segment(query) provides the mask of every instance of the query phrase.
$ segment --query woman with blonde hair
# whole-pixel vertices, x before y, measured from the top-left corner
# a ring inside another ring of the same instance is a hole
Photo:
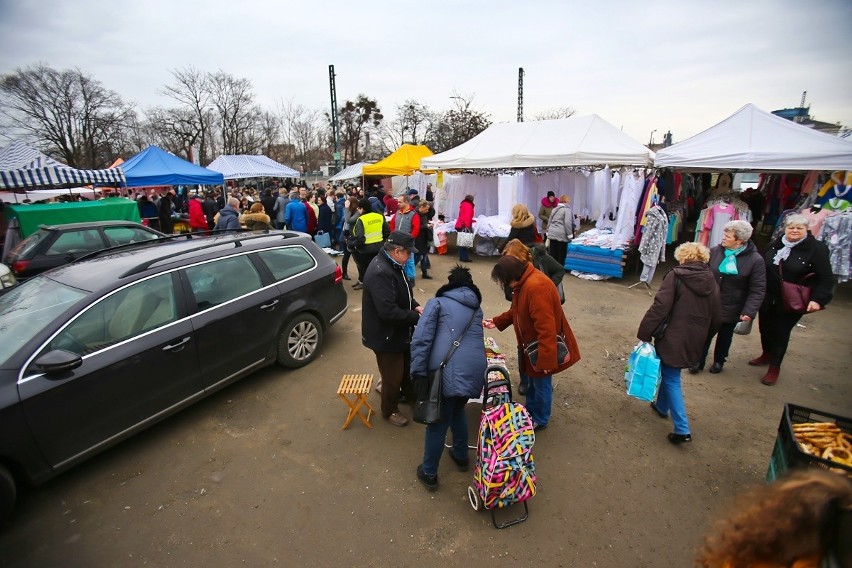
[[[512,217],[510,224],[511,228],[507,240],[518,239],[524,244],[528,246],[535,243],[537,233],[535,225],[535,218],[524,204],[517,204],[512,207],[511,213]]]
[[[852,566],[852,485],[846,475],[815,469],[796,472],[769,485],[762,485],[736,500],[735,511],[731,517],[720,522],[713,535],[708,536],[696,564],[704,568],[736,568],[775,567],[807,568]]]
[[[707,338],[718,329],[721,319],[720,292],[708,263],[710,253],[706,246],[694,242],[687,242],[676,248],[674,256],[680,264],[666,274],[652,304],[641,321],[637,335],[640,341],[649,343],[653,340],[661,365],[661,381],[656,401],[651,403],[651,408],[662,418],[672,417],[673,431],[668,434],[668,440],[674,444],[692,441],[681,385],[681,370],[696,365],[700,358]],[[667,319],[668,323],[662,336],[656,332]]]

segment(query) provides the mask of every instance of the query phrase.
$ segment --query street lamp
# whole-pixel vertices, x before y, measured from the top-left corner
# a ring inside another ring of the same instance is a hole
[[[654,133],[657,132],[657,129],[655,129],[651,131],[650,135],[649,146],[652,146],[654,142]]]

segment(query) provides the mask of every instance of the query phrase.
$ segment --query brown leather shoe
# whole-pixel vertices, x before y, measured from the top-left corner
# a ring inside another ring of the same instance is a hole
[[[397,412],[390,415],[387,419],[392,425],[400,427],[404,427],[409,423],[408,419],[401,414]]]

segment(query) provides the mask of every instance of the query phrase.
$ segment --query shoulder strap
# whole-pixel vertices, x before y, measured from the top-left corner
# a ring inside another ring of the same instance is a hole
[[[453,341],[449,350],[447,354],[443,360],[440,366],[444,367],[460,344],[462,338],[470,327],[475,317],[476,313],[476,309],[474,308],[470,319],[462,332],[457,339]]]

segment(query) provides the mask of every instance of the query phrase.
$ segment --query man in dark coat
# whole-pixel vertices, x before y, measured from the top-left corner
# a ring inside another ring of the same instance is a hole
[[[263,198],[260,200],[264,208],[264,212],[268,215],[270,219],[275,219],[275,206],[277,197],[273,195],[272,189],[266,189]]]
[[[207,221],[208,229],[212,230],[215,224],[214,218],[216,214],[220,209],[219,205],[213,197],[212,193],[208,192],[204,201],[202,204],[204,214]]]
[[[381,408],[383,417],[395,426],[406,426],[409,420],[399,412],[398,406],[401,387],[407,396],[411,396],[410,371],[410,346],[413,330],[423,310],[414,298],[403,270],[408,258],[415,252],[414,239],[410,234],[394,231],[389,236],[383,248],[370,263],[364,275],[362,309],[362,342],[364,346],[374,351],[381,378]]]
[[[215,230],[240,230],[239,215],[239,200],[234,197],[230,197],[227,204],[219,213],[219,218],[214,227]]]

